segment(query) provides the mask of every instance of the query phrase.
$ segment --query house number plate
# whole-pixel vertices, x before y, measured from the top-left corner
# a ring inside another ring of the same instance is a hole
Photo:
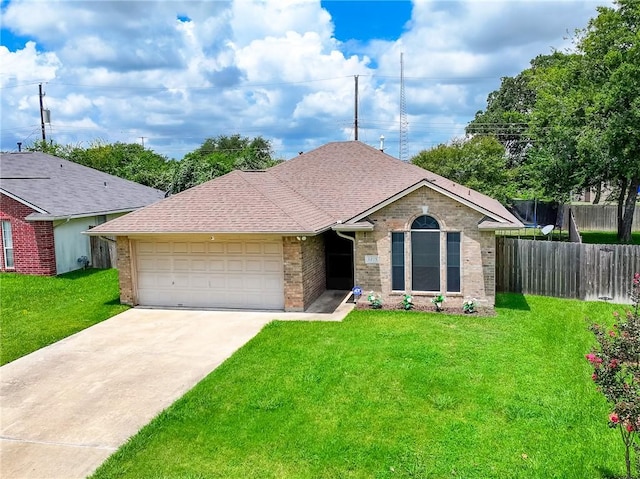
[[[378,264],[379,262],[379,256],[377,255],[365,255],[365,264]]]

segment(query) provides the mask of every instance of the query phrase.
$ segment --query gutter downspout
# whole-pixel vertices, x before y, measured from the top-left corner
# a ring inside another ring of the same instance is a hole
[[[357,284],[356,277],[356,242],[355,237],[352,237],[345,234],[337,230],[334,230],[336,234],[340,237],[351,241],[353,245],[353,262],[352,266],[353,266],[354,288]],[[355,236],[355,232],[354,231],[354,236]]]

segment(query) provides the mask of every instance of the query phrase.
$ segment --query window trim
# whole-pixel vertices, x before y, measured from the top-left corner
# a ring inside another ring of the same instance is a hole
[[[15,262],[13,237],[13,233],[11,221],[7,220],[1,220],[2,236],[3,260],[4,265],[4,269],[15,269]],[[11,265],[9,265],[7,253],[8,250],[11,250]],[[10,240],[10,245],[7,244],[7,236]]]

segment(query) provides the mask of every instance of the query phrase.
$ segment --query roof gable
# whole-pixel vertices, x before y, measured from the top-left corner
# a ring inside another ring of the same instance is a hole
[[[29,218],[43,220],[64,217],[74,217],[130,211],[147,205],[165,197],[162,191],[120,178],[76,163],[39,152],[0,153],[0,190],[7,195],[36,210]]]

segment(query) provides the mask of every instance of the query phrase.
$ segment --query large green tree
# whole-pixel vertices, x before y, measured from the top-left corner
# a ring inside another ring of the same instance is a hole
[[[516,195],[516,184],[514,180],[514,170],[506,167],[507,159],[504,146],[495,138],[491,136],[476,136],[471,138],[456,139],[447,144],[441,144],[431,149],[422,151],[411,159],[412,163],[456,182],[505,202]]]
[[[134,144],[117,142],[112,144],[96,141],[86,148],[79,145],[64,145],[55,143],[39,141],[26,148],[32,151],[41,151],[123,178],[151,187],[166,190],[170,188],[171,180],[175,162],[149,149],[146,149],[139,144]]]
[[[552,65],[563,64],[570,60],[570,56],[559,52],[555,52],[550,55],[540,55],[530,61],[530,67],[514,77],[503,77],[499,89],[488,94],[486,109],[477,112],[473,120],[467,125],[466,130],[467,135],[485,135],[494,136],[505,148],[508,158],[507,167],[517,167],[527,162],[526,154],[531,145],[529,130],[530,119],[536,104],[537,96],[537,91],[533,81],[540,70],[545,69]]]
[[[534,82],[537,93],[535,107],[529,124],[533,147],[530,158],[549,180],[548,189],[558,197],[566,197],[572,192],[604,182],[610,184],[617,193],[618,215],[618,241],[630,243],[632,222],[640,185],[640,18],[640,3],[636,0],[618,0],[613,8],[599,7],[597,17],[591,20],[585,29],[577,32],[575,39],[576,53],[566,62],[547,66],[536,74]]]
[[[237,169],[244,170],[254,170],[265,169],[277,163],[272,157],[273,153],[270,142],[261,137],[250,138],[237,134],[229,136],[222,135],[206,139],[200,147],[188,154],[177,164],[173,174],[171,190],[176,193]]]

